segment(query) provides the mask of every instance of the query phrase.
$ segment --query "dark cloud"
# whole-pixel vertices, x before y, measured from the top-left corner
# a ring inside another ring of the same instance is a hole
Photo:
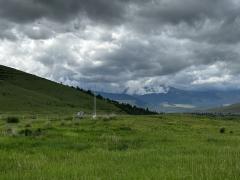
[[[55,20],[61,22],[67,21],[78,16],[84,16],[84,15],[97,21],[100,21],[108,23],[114,23],[118,22],[118,19],[122,19],[124,12],[124,3],[121,1],[114,0],[110,2],[110,4],[108,0],[97,0],[99,1],[91,0],[86,1],[84,0],[25,0],[22,1],[18,0],[10,0],[6,1],[2,0],[0,2],[0,10],[0,16],[15,22],[19,22],[21,23],[34,21],[38,19],[45,18]]]
[[[12,27],[12,24],[4,20],[0,20],[0,39],[3,39],[16,40],[17,37],[16,36],[14,33],[15,32],[9,31]]]
[[[220,87],[224,84],[232,88],[240,73],[240,3],[236,0],[181,0],[91,0],[0,0],[0,63],[19,68],[54,80],[91,87],[96,83],[102,88],[119,89],[119,86],[130,88],[143,90],[145,86],[152,86],[156,83],[156,89],[159,89],[159,84],[167,84],[175,86],[194,88],[207,87]]]
[[[142,8],[140,6],[138,13],[142,18],[150,19],[152,21],[162,23],[166,23],[177,24],[183,22],[194,25],[195,22],[206,18],[213,19],[232,18],[239,14],[239,10],[232,1],[218,0],[203,0],[199,1],[193,0],[184,0],[180,1],[176,0],[162,0],[160,1],[157,0],[146,3],[146,6]]]

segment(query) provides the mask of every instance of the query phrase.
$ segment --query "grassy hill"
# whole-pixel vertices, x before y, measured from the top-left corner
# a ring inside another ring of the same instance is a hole
[[[214,112],[229,113],[240,113],[240,103],[236,103],[238,104],[235,104],[228,106],[220,108],[217,108],[210,111]]]
[[[7,67],[0,65],[0,113],[21,113],[25,114],[34,113],[43,113],[52,114],[56,113],[61,114],[69,114],[74,113],[78,111],[83,111],[88,113],[92,112],[93,99],[92,95],[86,93],[70,87],[60,84],[26,73]],[[105,101],[107,100],[97,99],[98,113],[125,113],[121,109],[112,103]]]

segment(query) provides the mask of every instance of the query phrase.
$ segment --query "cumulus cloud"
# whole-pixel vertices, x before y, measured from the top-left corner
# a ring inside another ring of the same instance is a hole
[[[240,24],[240,3],[236,0],[209,0],[185,0],[181,1],[175,0],[101,0],[97,1],[93,0],[20,0],[0,0],[0,63],[48,78],[57,81],[92,89],[96,88],[103,91],[115,91],[120,92],[127,88],[129,93],[144,93],[148,90],[162,92],[166,90],[163,85],[167,85],[186,89],[237,88],[233,84],[238,82],[240,74],[240,36],[239,32]]]

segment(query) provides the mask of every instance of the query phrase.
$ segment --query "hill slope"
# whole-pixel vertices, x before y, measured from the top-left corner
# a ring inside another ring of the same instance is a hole
[[[214,112],[225,113],[231,113],[236,114],[234,113],[239,114],[240,112],[240,103],[238,103],[236,104],[230,105],[225,107],[215,108],[216,109],[211,109],[210,112]]]
[[[14,113],[57,113],[66,114],[74,113],[78,111],[83,111],[88,113],[92,112],[93,97],[86,93],[77,90],[73,88],[56,83],[33,75],[16,70],[11,68],[0,65],[0,113],[5,113],[9,112]],[[121,109],[113,104],[108,102],[105,100],[97,99],[98,111],[100,113],[124,113]]]

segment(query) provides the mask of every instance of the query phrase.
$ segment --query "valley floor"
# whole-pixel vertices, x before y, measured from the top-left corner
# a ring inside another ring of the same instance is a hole
[[[240,117],[234,116],[225,117],[217,116],[177,115],[170,115],[146,116],[123,116],[106,118],[102,118],[94,120],[89,119],[75,120],[65,117],[60,119],[25,117],[23,121],[20,117],[18,122],[12,118],[7,119],[10,123],[6,123],[6,118],[2,117],[0,124],[1,133],[0,136],[0,179],[65,179],[112,179],[194,179],[217,179],[239,179],[240,175]]]

